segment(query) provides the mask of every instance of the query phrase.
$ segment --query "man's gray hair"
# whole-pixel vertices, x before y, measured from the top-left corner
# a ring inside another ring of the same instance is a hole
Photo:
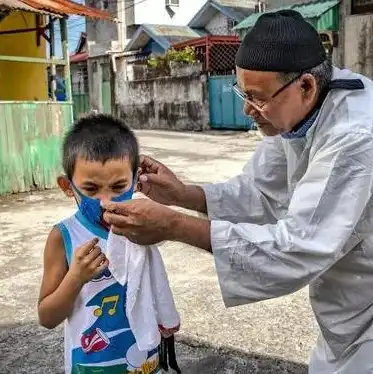
[[[333,67],[331,61],[328,59],[322,63],[307,71],[307,72],[315,77],[317,84],[318,90],[319,92],[325,89],[329,84],[332,79]],[[280,73],[280,79],[285,83],[287,83],[299,76],[299,72],[292,72],[290,73]]]

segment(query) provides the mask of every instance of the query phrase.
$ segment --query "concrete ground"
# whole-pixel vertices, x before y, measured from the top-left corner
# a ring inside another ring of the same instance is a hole
[[[282,298],[227,310],[222,301],[211,255],[191,247],[173,243],[166,243],[161,247],[178,308],[182,318],[182,329],[178,336],[178,352],[180,364],[184,374],[277,373],[306,373],[309,352],[315,341],[317,328],[310,309],[306,289]],[[62,332],[61,328],[51,331],[38,327],[36,306],[41,275],[43,246],[47,235],[53,224],[63,218],[72,214],[74,210],[74,202],[67,200],[58,190],[9,197],[0,201],[0,374],[36,373],[41,374],[63,373]],[[200,183],[220,181],[238,173],[255,148],[258,136],[245,133],[211,134],[194,134],[138,131],[142,151],[164,162],[186,182]]]

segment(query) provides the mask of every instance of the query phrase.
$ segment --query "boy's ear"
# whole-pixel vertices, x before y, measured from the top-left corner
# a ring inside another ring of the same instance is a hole
[[[67,197],[74,197],[74,195],[73,191],[71,187],[71,184],[69,180],[66,176],[61,175],[61,176],[58,177],[57,180],[58,185],[63,192],[64,192]]]

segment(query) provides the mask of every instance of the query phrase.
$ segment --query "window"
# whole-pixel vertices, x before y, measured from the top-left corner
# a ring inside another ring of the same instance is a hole
[[[227,26],[229,31],[231,31],[238,23],[238,22],[232,19],[228,18],[227,21]]]
[[[165,0],[165,3],[166,7],[179,7],[179,2],[181,1],[177,0]]]
[[[351,13],[354,14],[360,14],[373,13],[373,0],[351,0]]]

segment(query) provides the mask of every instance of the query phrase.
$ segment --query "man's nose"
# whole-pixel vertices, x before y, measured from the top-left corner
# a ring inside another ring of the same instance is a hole
[[[259,113],[258,112],[249,102],[245,101],[243,110],[246,115],[252,117],[258,116]]]

